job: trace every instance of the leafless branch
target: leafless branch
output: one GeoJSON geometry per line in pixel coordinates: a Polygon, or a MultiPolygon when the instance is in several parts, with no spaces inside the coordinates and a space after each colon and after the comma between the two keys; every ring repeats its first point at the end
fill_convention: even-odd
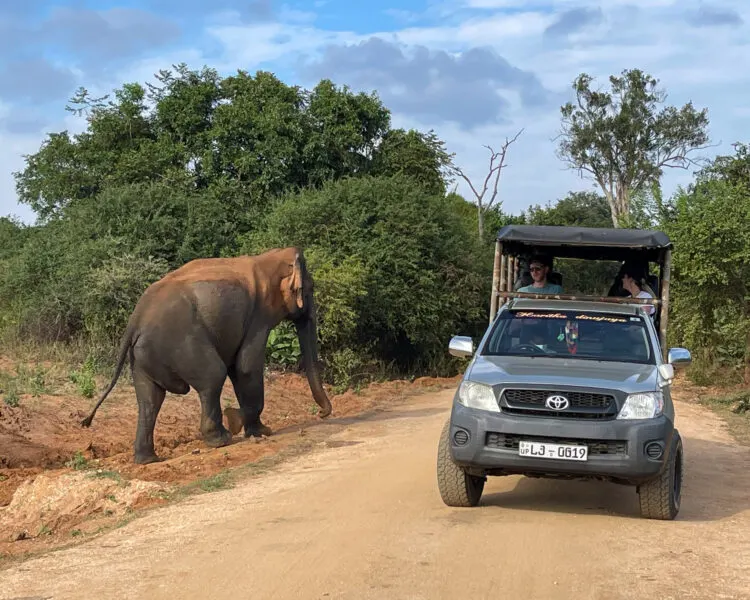
{"type": "Polygon", "coordinates": [[[475,196],[480,210],[489,209],[496,200],[501,172],[507,166],[506,161],[507,153],[509,148],[518,138],[524,130],[522,127],[511,139],[506,137],[505,141],[497,152],[490,145],[484,145],[490,152],[489,170],[485,178],[482,187],[480,194],[471,181],[459,167],[455,169],[456,173],[462,177],[467,183],[475,196]],[[494,174],[494,181],[492,184],[492,194],[488,203],[484,205],[484,198],[490,184],[494,174]]]}

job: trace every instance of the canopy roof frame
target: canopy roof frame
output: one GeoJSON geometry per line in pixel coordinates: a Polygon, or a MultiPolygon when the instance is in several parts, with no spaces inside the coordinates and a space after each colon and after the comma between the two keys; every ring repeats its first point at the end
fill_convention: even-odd
{"type": "MultiPolygon", "coordinates": [[[[590,260],[639,261],[657,262],[659,266],[660,298],[652,300],[630,299],[615,300],[611,298],[588,296],[584,299],[616,303],[651,304],[656,306],[659,339],[664,359],[667,355],[666,341],[668,316],[672,242],[664,232],[653,230],[556,226],[508,225],[499,230],[496,243],[490,311],[490,322],[494,321],[500,305],[512,297],[533,297],[537,295],[512,292],[520,267],[518,258],[544,252],[555,258],[578,258],[590,260]]],[[[557,295],[559,300],[576,298],[565,294],[557,295]]]]}
{"type": "Polygon", "coordinates": [[[616,261],[637,260],[646,260],[662,264],[673,243],[664,232],[652,230],[555,226],[508,225],[498,231],[496,241],[502,244],[504,253],[517,256],[538,253],[549,253],[558,258],[580,258],[592,260],[612,260],[616,261]]]}

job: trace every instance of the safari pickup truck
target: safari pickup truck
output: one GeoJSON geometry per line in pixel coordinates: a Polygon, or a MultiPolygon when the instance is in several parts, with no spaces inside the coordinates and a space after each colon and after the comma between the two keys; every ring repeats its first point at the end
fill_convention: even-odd
{"type": "MultiPolygon", "coordinates": [[[[470,359],[454,397],[450,417],[444,425],[438,445],[437,480],[442,499],[447,506],[466,507],[478,505],[488,476],[524,475],[529,477],[595,479],[636,487],[643,518],[674,520],[680,507],[683,472],[683,449],[670,392],[675,368],[690,364],[690,352],[682,348],[665,349],[672,244],[664,233],[656,231],[510,225],[501,229],[497,239],[489,325],[476,347],[472,338],[457,335],[449,342],[449,353],[470,359]],[[649,279],[655,298],[632,298],[618,292],[617,278],[607,295],[537,294],[517,291],[531,281],[523,266],[530,256],[540,253],[559,258],[578,258],[658,265],[658,275],[649,279]]],[[[559,284],[562,275],[553,270],[548,277],[559,284]]]]}

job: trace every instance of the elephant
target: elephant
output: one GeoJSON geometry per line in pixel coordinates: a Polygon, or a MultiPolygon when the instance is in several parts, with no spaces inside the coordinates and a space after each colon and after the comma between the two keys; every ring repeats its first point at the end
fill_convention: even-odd
{"type": "Polygon", "coordinates": [[[294,323],[302,352],[302,361],[314,400],[320,408],[317,416],[324,418],[331,414],[332,406],[322,384],[318,363],[317,321],[312,280],[301,247],[274,248],[261,254],[222,258],[201,258],[190,261],[148,286],[133,309],[122,337],[114,375],[89,415],[80,424],[89,427],[97,410],[114,387],[128,357],[138,404],[138,417],[134,447],[134,463],[147,464],[161,460],[156,454],[153,437],[156,420],[167,392],[184,396],[193,387],[199,395],[201,407],[200,431],[205,444],[213,449],[231,443],[232,435],[223,425],[220,396],[226,377],[230,378],[239,404],[240,426],[236,415],[229,427],[237,432],[244,425],[244,437],[269,436],[272,430],[260,421],[264,403],[264,369],[266,344],[271,330],[285,319],[294,323]]]}

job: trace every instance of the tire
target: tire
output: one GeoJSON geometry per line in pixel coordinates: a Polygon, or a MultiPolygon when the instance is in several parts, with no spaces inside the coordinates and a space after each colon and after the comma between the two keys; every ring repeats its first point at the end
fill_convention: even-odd
{"type": "Polygon", "coordinates": [[[683,446],[679,432],[675,428],[669,456],[669,462],[658,477],[640,486],[638,490],[641,516],[648,519],[673,520],[678,513],[680,508],[683,474],[683,446]]]}
{"type": "Polygon", "coordinates": [[[439,443],[437,461],[437,476],[438,486],[442,500],[447,506],[456,507],[473,507],[478,504],[482,494],[486,478],[470,475],[454,462],[450,453],[450,421],[446,421],[442,431],[439,443]]]}

